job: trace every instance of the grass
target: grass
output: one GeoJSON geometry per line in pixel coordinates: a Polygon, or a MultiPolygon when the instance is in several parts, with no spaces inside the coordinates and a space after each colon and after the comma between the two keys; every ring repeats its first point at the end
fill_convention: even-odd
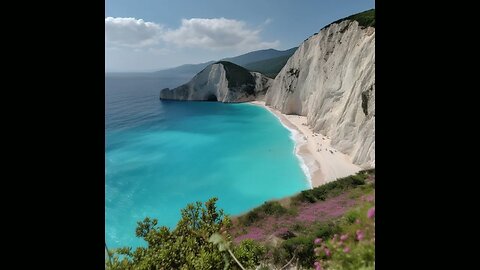
{"type": "Polygon", "coordinates": [[[343,269],[347,270],[368,269],[374,270],[375,252],[375,227],[373,219],[366,216],[370,208],[374,207],[374,202],[365,202],[360,206],[347,212],[342,219],[339,220],[340,233],[349,237],[340,246],[338,241],[333,240],[332,237],[324,238],[325,244],[331,251],[332,255],[331,257],[320,256],[316,259],[320,259],[325,269],[343,269]],[[358,240],[357,236],[360,230],[364,236],[363,240],[358,240]],[[343,250],[347,247],[351,250],[348,253],[343,250]]]}
{"type": "Polygon", "coordinates": [[[267,248],[268,252],[263,263],[279,266],[283,265],[294,256],[300,265],[307,269],[311,269],[315,261],[322,260],[325,269],[357,269],[372,269],[374,258],[374,242],[372,242],[374,229],[373,221],[367,217],[366,213],[374,204],[374,187],[375,169],[361,171],[354,175],[342,178],[313,189],[304,191],[280,203],[275,201],[267,202],[244,215],[239,217],[239,222],[237,226],[241,228],[250,227],[249,234],[254,236],[255,232],[251,229],[263,228],[263,238],[254,238],[267,248]],[[323,220],[305,221],[299,220],[295,213],[306,207],[310,208],[315,206],[329,204],[338,199],[337,194],[358,202],[338,216],[323,220]],[[351,249],[351,253],[347,254],[343,252],[344,246],[335,248],[331,241],[335,234],[340,235],[348,234],[350,238],[344,243],[351,249]],[[315,248],[319,246],[313,243],[316,238],[322,238],[332,251],[332,257],[328,257],[324,254],[316,255],[315,248]],[[360,242],[354,239],[358,229],[364,231],[366,241],[360,242]],[[280,237],[277,228],[288,228],[289,237],[280,237]],[[271,234],[281,238],[271,242],[267,236],[271,234]],[[286,226],[285,220],[295,221],[286,226]],[[265,219],[275,215],[274,219],[265,219]],[[319,202],[326,199],[326,202],[319,202]]]}
{"type": "Polygon", "coordinates": [[[335,196],[345,191],[364,184],[367,177],[368,177],[369,173],[365,171],[361,171],[355,175],[350,176],[338,179],[338,180],[330,182],[324,185],[309,190],[305,190],[291,199],[295,202],[308,202],[313,203],[317,201],[323,201],[329,197],[335,196]]]}
{"type": "MultiPolygon", "coordinates": [[[[280,265],[293,256],[296,256],[303,267],[311,268],[315,261],[322,259],[325,265],[329,265],[328,269],[364,269],[373,269],[374,253],[374,242],[372,242],[375,230],[372,220],[367,217],[367,212],[374,204],[374,202],[365,201],[358,206],[348,211],[341,217],[330,221],[311,224],[303,230],[302,234],[283,241],[278,247],[270,247],[272,256],[270,258],[274,264],[280,265]],[[314,240],[321,237],[332,252],[333,257],[326,257],[325,254],[315,255],[315,248],[319,246],[314,244],[314,240]],[[343,246],[336,248],[332,241],[335,235],[347,235],[348,237],[343,246]],[[362,242],[356,241],[356,231],[363,230],[366,240],[362,242]],[[347,245],[351,250],[349,254],[345,253],[343,250],[347,245]]],[[[374,190],[370,190],[370,195],[374,190]]],[[[363,191],[368,191],[368,188],[363,191]]]]}
{"type": "Polygon", "coordinates": [[[283,206],[277,201],[266,202],[262,205],[253,209],[245,214],[237,218],[241,226],[249,226],[267,217],[272,216],[279,217],[285,215],[291,215],[296,216],[298,213],[298,206],[302,203],[314,203],[318,201],[324,201],[329,198],[334,197],[350,190],[349,198],[357,198],[366,193],[371,192],[374,188],[372,184],[366,185],[366,181],[370,176],[375,174],[375,169],[370,170],[363,170],[354,175],[338,179],[337,180],[315,188],[303,191],[296,195],[292,196],[290,202],[287,207],[283,206]]]}
{"type": "Polygon", "coordinates": [[[273,258],[275,263],[280,263],[295,255],[296,257],[300,259],[299,261],[302,266],[307,267],[313,265],[315,260],[314,247],[315,249],[314,240],[317,238],[327,239],[333,237],[334,234],[340,233],[341,229],[337,222],[331,221],[332,222],[317,223],[312,225],[310,229],[307,233],[288,239],[282,242],[279,247],[275,248],[276,250],[274,258],[273,258]]]}
{"type": "Polygon", "coordinates": [[[240,223],[245,226],[248,226],[254,223],[259,220],[264,218],[268,216],[280,216],[284,214],[287,214],[289,211],[278,202],[274,201],[269,201],[271,202],[266,202],[262,205],[256,208],[255,208],[239,218],[240,223]]]}

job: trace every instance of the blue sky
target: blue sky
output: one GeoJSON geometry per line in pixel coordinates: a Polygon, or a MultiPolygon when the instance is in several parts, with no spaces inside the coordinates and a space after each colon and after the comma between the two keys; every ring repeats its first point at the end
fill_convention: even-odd
{"type": "Polygon", "coordinates": [[[105,0],[105,28],[106,54],[105,65],[106,71],[153,71],[184,64],[204,62],[234,56],[254,50],[272,48],[283,50],[297,46],[308,37],[330,22],[375,7],[375,0],[225,0],[105,0]]]}

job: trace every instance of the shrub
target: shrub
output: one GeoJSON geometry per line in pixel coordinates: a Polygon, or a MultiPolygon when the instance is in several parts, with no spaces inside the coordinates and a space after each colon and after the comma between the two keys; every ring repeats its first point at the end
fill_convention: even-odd
{"type": "Polygon", "coordinates": [[[266,202],[261,206],[260,207],[260,211],[267,215],[272,215],[279,216],[286,213],[287,211],[287,209],[282,206],[279,202],[273,201],[271,202],[266,202]]]}
{"type": "Polygon", "coordinates": [[[299,222],[295,223],[294,223],[292,227],[291,226],[292,230],[299,232],[300,232],[304,230],[305,230],[305,225],[301,223],[297,223],[299,222]]]}
{"type": "Polygon", "coordinates": [[[258,207],[253,209],[243,216],[239,218],[240,223],[246,226],[248,226],[266,216],[280,216],[287,213],[289,211],[278,202],[276,201],[272,201],[270,202],[266,202],[262,205],[258,207]]]}
{"type": "Polygon", "coordinates": [[[259,220],[259,215],[257,211],[253,211],[253,210],[247,213],[247,214],[243,216],[239,219],[242,224],[246,226],[253,224],[255,221],[259,220]]]}
{"type": "Polygon", "coordinates": [[[274,248],[272,251],[273,263],[276,265],[283,265],[287,263],[291,258],[292,257],[286,249],[279,247],[281,248],[274,248]]]}
{"type": "Polygon", "coordinates": [[[375,248],[373,244],[369,243],[362,243],[357,245],[352,245],[349,252],[347,253],[341,251],[333,252],[331,260],[328,263],[329,268],[336,269],[352,270],[365,269],[374,269],[375,252],[375,248]]]}
{"type": "Polygon", "coordinates": [[[262,246],[253,240],[249,239],[242,241],[239,245],[234,248],[233,252],[235,256],[241,263],[244,267],[248,269],[252,269],[259,264],[260,260],[262,259],[266,252],[266,248],[262,246]]]}
{"type": "Polygon", "coordinates": [[[287,261],[295,255],[299,260],[299,262],[302,266],[307,267],[313,265],[315,259],[314,254],[314,241],[315,237],[312,235],[307,236],[300,236],[292,238],[286,240],[282,243],[280,248],[285,250],[286,252],[288,260],[287,261]]]}
{"type": "MultiPolygon", "coordinates": [[[[157,227],[158,221],[155,219],[146,218],[137,224],[136,235],[144,239],[148,244],[147,248],[139,247],[133,253],[131,248],[122,248],[115,250],[112,260],[112,266],[108,261],[106,269],[223,269],[225,265],[229,264],[232,262],[226,259],[225,254],[218,250],[212,243],[208,242],[209,237],[216,232],[224,232],[231,224],[230,219],[224,215],[223,211],[216,208],[216,198],[212,198],[203,205],[200,201],[195,204],[189,204],[185,209],[181,210],[181,218],[175,229],[171,231],[166,227],[157,227]]],[[[225,233],[225,237],[230,241],[230,236],[225,233]]]]}
{"type": "Polygon", "coordinates": [[[327,239],[331,237],[335,234],[340,232],[340,227],[334,223],[332,222],[328,222],[330,223],[324,223],[319,226],[315,231],[314,233],[317,239],[318,238],[327,239]]]}
{"type": "Polygon", "coordinates": [[[316,255],[317,259],[324,269],[343,269],[347,270],[370,269],[374,269],[375,256],[374,225],[374,219],[368,215],[369,211],[373,213],[374,206],[371,202],[366,202],[361,206],[346,213],[339,223],[341,231],[336,237],[324,238],[324,242],[317,245],[319,249],[316,255]],[[328,249],[328,257],[326,254],[328,249]]]}
{"type": "Polygon", "coordinates": [[[312,203],[320,200],[324,200],[329,197],[337,195],[347,190],[352,189],[358,186],[361,186],[365,184],[365,180],[368,176],[368,173],[364,173],[363,171],[354,175],[342,178],[339,179],[309,190],[305,190],[293,198],[293,202],[308,202],[312,203]]]}
{"type": "Polygon", "coordinates": [[[357,219],[359,215],[355,212],[353,211],[349,211],[349,212],[345,214],[345,219],[348,224],[353,224],[357,219]]]}

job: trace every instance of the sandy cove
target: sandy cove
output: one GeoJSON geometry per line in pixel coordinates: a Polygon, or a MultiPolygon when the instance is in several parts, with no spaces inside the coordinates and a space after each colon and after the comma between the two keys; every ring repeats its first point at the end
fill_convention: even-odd
{"type": "Polygon", "coordinates": [[[357,172],[362,169],[353,163],[348,155],[342,153],[334,148],[330,144],[330,138],[321,134],[313,132],[307,125],[307,116],[287,115],[265,105],[265,101],[254,101],[250,104],[261,106],[273,113],[281,122],[285,126],[293,133],[295,141],[295,150],[297,155],[303,162],[302,166],[308,177],[312,187],[316,187],[336,179],[350,175],[357,172]]]}

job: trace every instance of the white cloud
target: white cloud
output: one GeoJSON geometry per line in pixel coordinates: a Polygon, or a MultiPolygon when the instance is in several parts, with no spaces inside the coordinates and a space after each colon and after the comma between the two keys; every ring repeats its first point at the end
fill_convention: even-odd
{"type": "Polygon", "coordinates": [[[123,47],[140,48],[158,44],[163,31],[163,27],[157,23],[147,22],[141,19],[129,18],[119,18],[107,17],[105,20],[105,31],[106,45],[109,47],[123,47]]]}
{"type": "Polygon", "coordinates": [[[265,41],[261,36],[261,30],[272,21],[268,19],[259,25],[249,26],[243,21],[221,18],[206,19],[202,18],[183,19],[179,28],[168,29],[163,25],[153,22],[147,22],[141,19],[116,17],[106,17],[105,22],[105,61],[107,70],[121,71],[150,70],[165,68],[187,63],[199,63],[260,49],[275,48],[279,46],[279,41],[265,41]]]}
{"type": "Polygon", "coordinates": [[[267,42],[261,40],[260,35],[261,30],[249,29],[245,22],[236,20],[221,18],[206,19],[200,18],[193,18],[191,19],[183,19],[181,26],[177,29],[171,30],[167,30],[162,37],[166,41],[177,45],[181,47],[204,48],[214,50],[231,50],[244,51],[269,48],[278,47],[280,41],[267,42]]]}

